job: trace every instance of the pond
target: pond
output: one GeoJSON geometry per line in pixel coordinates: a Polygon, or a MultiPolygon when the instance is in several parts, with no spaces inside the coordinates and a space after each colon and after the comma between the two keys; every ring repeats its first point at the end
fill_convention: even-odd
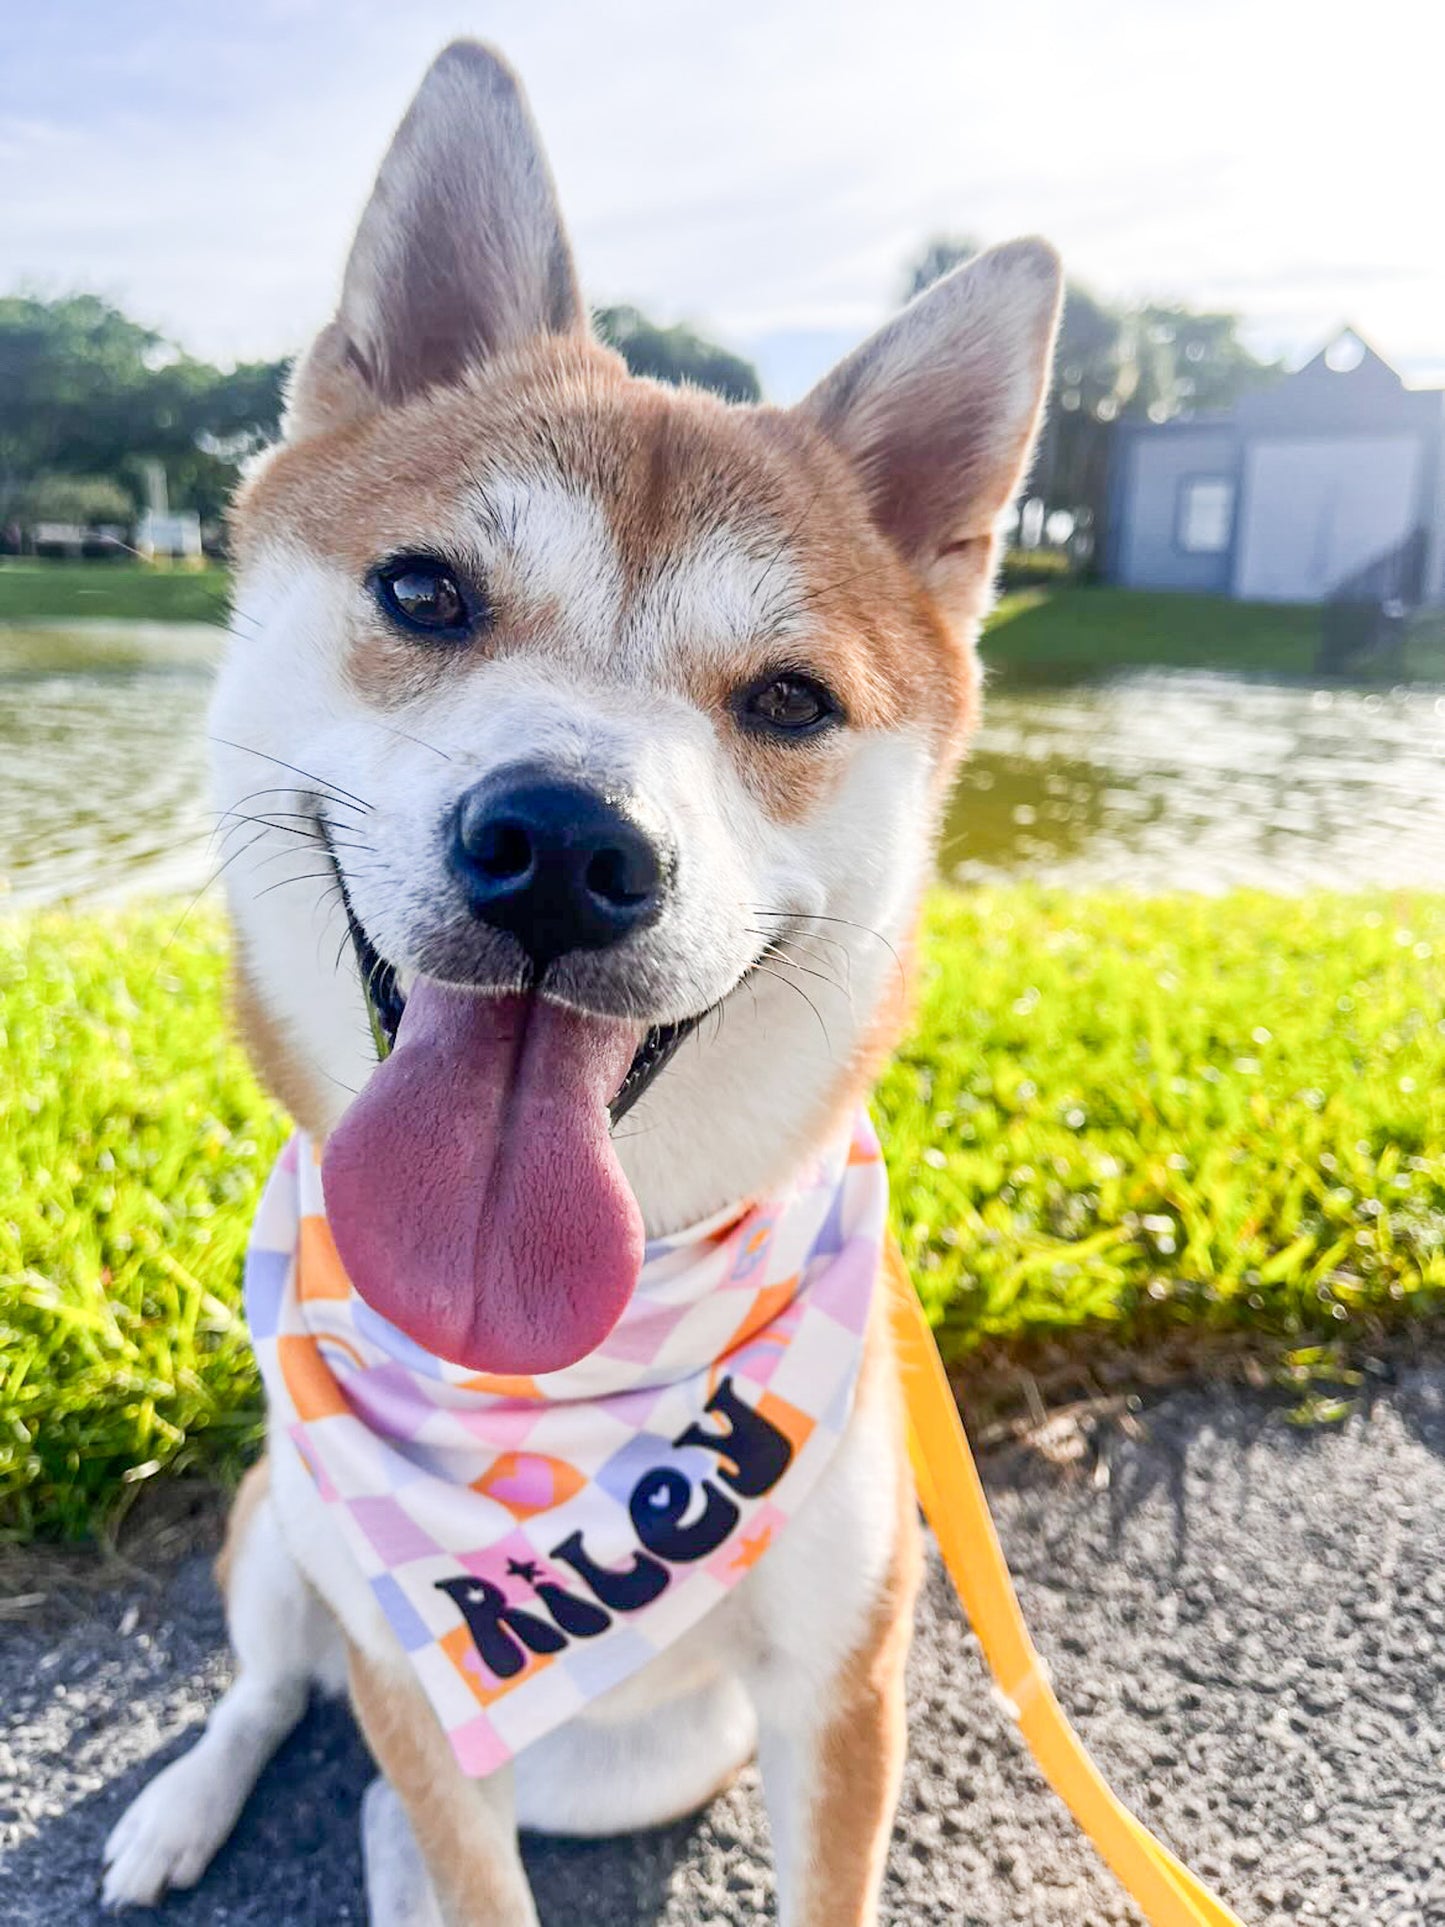
{"type": "MultiPolygon", "coordinates": [[[[1380,692],[1184,672],[1134,671],[1064,687],[992,687],[980,736],[951,808],[941,857],[944,875],[963,883],[1021,877],[1073,886],[1121,886],[1150,892],[1248,885],[1283,891],[1401,884],[1445,888],[1445,690],[1420,686],[1380,692]]],[[[0,906],[200,889],[215,868],[204,782],[204,714],[222,635],[206,626],[98,624],[0,630],[0,760],[5,776],[0,829],[0,906]]]]}

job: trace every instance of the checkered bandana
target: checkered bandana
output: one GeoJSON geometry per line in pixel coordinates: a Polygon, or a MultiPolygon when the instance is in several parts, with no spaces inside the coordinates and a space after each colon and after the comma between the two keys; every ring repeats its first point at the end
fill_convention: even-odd
{"type": "Polygon", "coordinates": [[[429,1356],[359,1299],[344,1274],[324,1215],[319,1148],[300,1135],[287,1146],[266,1188],[247,1257],[246,1310],[275,1426],[289,1434],[412,1664],[466,1774],[485,1775],[641,1668],[701,1619],[760,1558],[818,1480],[849,1419],[886,1218],[887,1178],[867,1116],[784,1193],[649,1245],[634,1297],[604,1344],[567,1369],[528,1379],[473,1374],[429,1356]]]}

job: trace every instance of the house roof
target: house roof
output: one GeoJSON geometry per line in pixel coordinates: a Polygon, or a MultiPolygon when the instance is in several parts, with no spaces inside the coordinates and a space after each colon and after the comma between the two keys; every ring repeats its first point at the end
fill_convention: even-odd
{"type": "Polygon", "coordinates": [[[1354,328],[1345,328],[1298,370],[1241,397],[1231,408],[1178,417],[1161,425],[1140,425],[1138,432],[1167,432],[1174,429],[1229,428],[1241,432],[1388,432],[1392,430],[1439,431],[1445,426],[1445,390],[1411,390],[1399,374],[1354,328]]]}

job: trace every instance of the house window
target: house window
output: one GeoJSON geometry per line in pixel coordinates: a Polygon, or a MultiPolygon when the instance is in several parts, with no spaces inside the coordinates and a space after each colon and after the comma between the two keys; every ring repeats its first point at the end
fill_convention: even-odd
{"type": "Polygon", "coordinates": [[[1185,481],[1181,487],[1179,513],[1179,544],[1187,552],[1197,554],[1217,554],[1229,548],[1234,507],[1234,482],[1224,477],[1196,477],[1185,481]]]}

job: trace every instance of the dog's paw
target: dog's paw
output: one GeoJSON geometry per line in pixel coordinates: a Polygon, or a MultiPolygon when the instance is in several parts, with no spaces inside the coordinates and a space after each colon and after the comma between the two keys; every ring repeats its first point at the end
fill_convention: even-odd
{"type": "Polygon", "coordinates": [[[197,1882],[234,1823],[233,1803],[220,1797],[204,1761],[191,1752],[171,1764],[143,1789],[111,1831],[104,1848],[103,1905],[112,1910],[157,1904],[169,1888],[189,1888],[197,1882]]]}

